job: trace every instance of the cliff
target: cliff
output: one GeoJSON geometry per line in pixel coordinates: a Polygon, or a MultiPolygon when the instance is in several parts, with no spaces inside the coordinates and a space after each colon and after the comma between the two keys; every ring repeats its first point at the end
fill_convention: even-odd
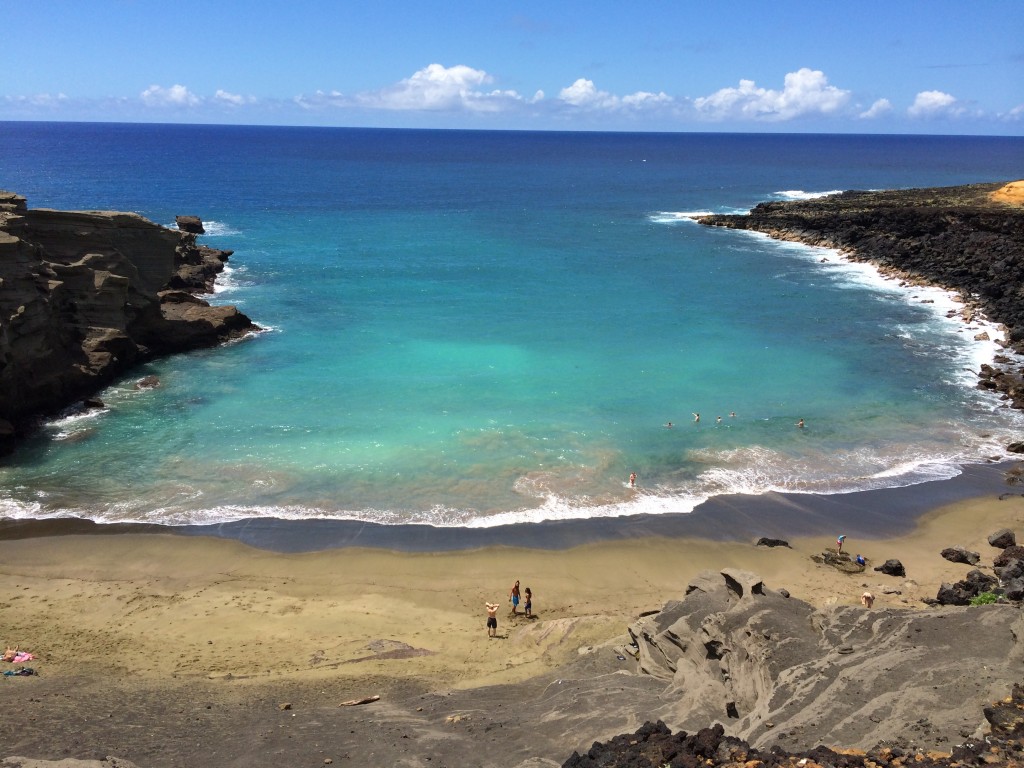
{"type": "MultiPolygon", "coordinates": [[[[760,203],[746,215],[710,215],[696,218],[701,224],[755,231],[777,238],[837,249],[852,260],[870,262],[884,272],[909,282],[934,284],[958,292],[973,310],[980,310],[990,320],[1006,327],[1008,344],[1017,352],[1024,352],[1024,208],[1021,204],[1020,182],[886,191],[849,191],[815,200],[760,203]]],[[[1013,407],[1024,408],[1024,377],[1005,356],[995,362],[1004,367],[982,369],[980,386],[1000,391],[1013,407]]]]}
{"type": "Polygon", "coordinates": [[[160,356],[214,345],[256,329],[249,318],[232,306],[212,306],[194,294],[211,291],[216,274],[221,271],[231,252],[196,246],[196,235],[203,230],[197,219],[181,216],[180,231],[169,230],[133,213],[28,209],[25,198],[0,190],[0,451],[9,450],[41,414],[51,413],[91,395],[142,362],[160,356]]]}
{"type": "Polygon", "coordinates": [[[1021,765],[1024,701],[1024,688],[1017,684],[1024,655],[1020,644],[1024,623],[1019,604],[918,610],[897,608],[874,611],[856,605],[820,610],[767,586],[753,573],[726,570],[718,574],[705,572],[688,585],[685,596],[629,627],[639,672],[662,682],[662,705],[650,712],[658,721],[593,747],[584,755],[574,754],[562,768],[609,766],[830,766],[852,768],[915,766],[1021,765]],[[673,735],[666,722],[682,729],[673,735]]]}

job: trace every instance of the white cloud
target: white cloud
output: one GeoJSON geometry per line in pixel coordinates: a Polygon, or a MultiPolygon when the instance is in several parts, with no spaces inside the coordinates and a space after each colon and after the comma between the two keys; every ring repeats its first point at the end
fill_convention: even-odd
{"type": "Polygon", "coordinates": [[[140,96],[143,102],[148,106],[165,107],[190,107],[198,105],[201,101],[199,97],[193,94],[184,86],[176,84],[167,89],[157,85],[153,85],[143,91],[140,96]]]}
{"type": "Polygon", "coordinates": [[[656,94],[648,92],[639,91],[639,92],[622,97],[621,101],[625,107],[640,108],[674,103],[674,99],[663,92],[660,92],[656,94]]]}
{"type": "Polygon", "coordinates": [[[247,97],[218,89],[215,93],[214,100],[221,103],[233,106],[241,106],[248,103],[252,103],[256,100],[252,97],[247,97]]]}
{"type": "Polygon", "coordinates": [[[782,91],[760,88],[751,80],[741,80],[738,87],[722,89],[709,96],[695,99],[694,104],[699,114],[712,119],[749,119],[771,121],[780,121],[813,114],[832,114],[842,109],[850,100],[850,92],[831,86],[823,72],[806,68],[802,68],[796,72],[788,73],[784,79],[784,87],[782,91]]]}
{"type": "Polygon", "coordinates": [[[599,91],[591,80],[583,78],[579,78],[571,85],[562,89],[559,93],[559,98],[563,101],[574,106],[592,108],[605,108],[617,106],[618,100],[611,94],[604,91],[599,91]]]}
{"type": "Polygon", "coordinates": [[[863,119],[873,119],[890,113],[893,108],[891,102],[887,99],[883,98],[875,101],[869,109],[859,114],[859,117],[863,119]]]}
{"type": "Polygon", "coordinates": [[[484,71],[461,65],[449,67],[433,63],[391,86],[377,91],[359,94],[352,100],[356,105],[373,108],[394,110],[497,112],[524,101],[523,97],[514,90],[502,90],[482,91],[481,87],[492,82],[493,78],[484,71]]]}
{"type": "Polygon", "coordinates": [[[611,111],[626,109],[638,110],[663,107],[674,103],[674,99],[663,92],[657,94],[641,91],[621,97],[597,89],[593,81],[580,77],[571,85],[562,89],[559,93],[559,99],[565,103],[582,109],[611,111]]]}
{"type": "Polygon", "coordinates": [[[919,92],[915,98],[914,102],[907,110],[908,115],[915,118],[931,118],[957,116],[962,114],[963,110],[958,104],[955,96],[936,90],[919,92]]]}

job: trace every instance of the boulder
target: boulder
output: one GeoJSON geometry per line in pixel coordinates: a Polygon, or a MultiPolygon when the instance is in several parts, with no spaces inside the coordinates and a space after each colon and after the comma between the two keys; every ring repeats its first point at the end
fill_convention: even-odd
{"type": "Polygon", "coordinates": [[[199,216],[183,215],[177,215],[176,222],[179,230],[194,234],[205,234],[205,229],[199,216]]]}
{"type": "Polygon", "coordinates": [[[1005,598],[1017,602],[1024,600],[1024,578],[1017,577],[1009,580],[1003,581],[1001,588],[1002,593],[1005,598]]]}
{"type": "Polygon", "coordinates": [[[776,547],[785,547],[790,548],[790,544],[786,540],[765,537],[762,537],[756,542],[756,546],[764,546],[773,548],[776,547]]]}
{"type": "Polygon", "coordinates": [[[1012,559],[1004,565],[994,568],[994,570],[999,579],[1004,582],[1017,578],[1024,577],[1024,560],[1018,559],[1012,559]]]}
{"type": "Polygon", "coordinates": [[[874,567],[874,570],[890,576],[905,577],[906,575],[905,569],[902,563],[897,559],[888,559],[882,565],[874,567]]]}
{"type": "Polygon", "coordinates": [[[996,548],[1005,549],[1016,544],[1014,531],[1004,528],[989,535],[987,540],[990,545],[996,548]]]}
{"type": "Polygon", "coordinates": [[[1024,559],[1024,547],[1016,545],[1005,547],[1000,554],[996,556],[993,562],[994,567],[999,568],[1005,567],[1010,561],[1024,559]]]}
{"type": "Polygon", "coordinates": [[[963,547],[951,547],[942,550],[940,554],[945,559],[951,562],[971,565],[975,565],[980,561],[980,557],[979,553],[969,551],[963,547]]]}

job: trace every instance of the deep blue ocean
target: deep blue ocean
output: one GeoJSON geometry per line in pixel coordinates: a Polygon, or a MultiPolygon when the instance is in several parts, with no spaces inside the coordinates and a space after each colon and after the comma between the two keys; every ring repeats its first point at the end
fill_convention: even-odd
{"type": "Polygon", "coordinates": [[[696,225],[687,213],[745,211],[760,201],[805,197],[845,189],[903,188],[1017,179],[1024,175],[1024,139],[983,137],[490,132],[108,124],[0,123],[0,187],[25,195],[31,208],[129,210],[171,227],[177,214],[199,215],[209,230],[200,243],[235,251],[214,301],[237,304],[265,331],[233,345],[158,361],[101,394],[108,407],[96,416],[59,418],[0,467],[0,515],[193,524],[253,517],[332,518],[458,526],[649,513],[685,513],[710,495],[778,490],[827,494],[953,477],[961,465],[1000,456],[1024,420],[975,387],[975,372],[998,348],[974,338],[987,327],[947,317],[957,304],[941,290],[902,287],[822,250],[696,225]],[[163,386],[138,392],[134,381],[156,373],[163,386]]]}

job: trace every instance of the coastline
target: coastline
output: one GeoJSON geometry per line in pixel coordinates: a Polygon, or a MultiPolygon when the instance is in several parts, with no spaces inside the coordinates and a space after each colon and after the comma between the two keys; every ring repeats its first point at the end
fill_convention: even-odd
{"type": "MultiPolygon", "coordinates": [[[[354,764],[549,766],[655,717],[668,718],[678,699],[665,696],[665,681],[640,673],[620,649],[636,619],[680,599],[700,573],[734,569],[756,573],[772,591],[782,589],[824,612],[858,610],[862,590],[874,591],[878,618],[894,610],[922,611],[942,582],[962,579],[970,567],[942,559],[940,549],[957,545],[982,553],[983,565],[995,556],[985,537],[1002,526],[1018,530],[1024,520],[1024,496],[1001,481],[1003,466],[989,465],[953,481],[833,499],[761,498],[776,512],[758,517],[746,498],[724,499],[705,515],[723,523],[706,535],[669,535],[653,521],[629,521],[629,536],[582,539],[561,549],[537,546],[527,537],[492,537],[489,544],[449,551],[397,551],[360,544],[320,551],[271,552],[225,537],[154,533],[48,535],[0,539],[0,617],[5,642],[36,654],[37,676],[2,682],[7,702],[28,716],[0,723],[5,753],[51,759],[115,754],[146,768],[203,764],[264,766],[350,760],[354,764]],[[895,556],[906,566],[906,578],[889,577],[871,569],[853,575],[811,560],[836,542],[835,511],[842,512],[849,552],[864,553],[871,567],[895,556]],[[506,593],[514,578],[533,589],[536,618],[510,617],[506,593]],[[499,602],[498,639],[486,638],[483,602],[499,602]],[[755,534],[789,531],[789,547],[754,546],[755,534]],[[894,513],[898,522],[881,535],[877,524],[894,513]],[[365,706],[340,706],[372,695],[381,699],[365,706]]],[[[941,708],[966,722],[978,719],[981,707],[1006,694],[1021,665],[1015,661],[941,708]]],[[[970,639],[946,639],[971,675],[970,639]]],[[[817,744],[814,729],[782,740],[787,749],[817,744]]],[[[831,723],[838,747],[871,746],[831,723]]],[[[941,750],[937,734],[916,734],[917,743],[941,750]]],[[[549,538],[563,526],[537,526],[549,538]]]]}
{"type": "Polygon", "coordinates": [[[863,539],[882,539],[908,534],[920,517],[937,508],[976,498],[1024,493],[1007,482],[1007,472],[1020,464],[1016,460],[965,465],[956,477],[911,485],[826,495],[806,493],[731,494],[712,497],[688,513],[576,519],[475,528],[416,525],[387,525],[349,520],[256,518],[214,525],[180,526],[134,523],[99,523],[79,518],[21,519],[0,518],[0,542],[49,537],[166,534],[181,537],[211,537],[236,541],[256,549],[280,553],[298,553],[353,548],[366,548],[410,553],[463,551],[491,547],[514,546],[540,550],[562,550],[587,544],[648,538],[696,538],[714,541],[753,542],[763,536],[773,538],[831,536],[840,532],[863,539]]]}

